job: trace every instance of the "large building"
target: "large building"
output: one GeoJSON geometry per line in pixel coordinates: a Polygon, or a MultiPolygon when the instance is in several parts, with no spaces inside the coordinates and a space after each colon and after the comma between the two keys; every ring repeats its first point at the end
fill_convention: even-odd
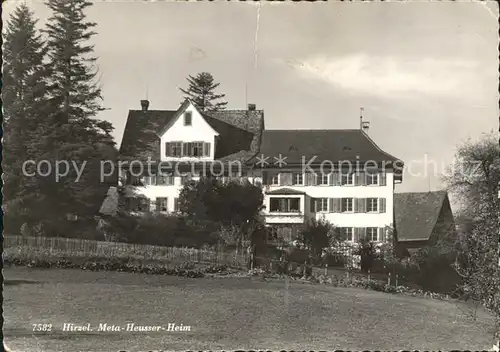
{"type": "Polygon", "coordinates": [[[292,241],[298,230],[311,218],[324,219],[339,227],[348,241],[356,241],[362,234],[374,241],[384,241],[387,227],[393,225],[394,213],[394,185],[402,181],[402,161],[381,150],[362,129],[342,130],[265,130],[264,113],[250,103],[247,110],[228,110],[217,112],[199,111],[188,99],[176,110],[149,110],[149,101],[142,100],[140,110],[130,110],[120,150],[120,179],[124,186],[129,211],[144,212],[152,211],[169,213],[178,211],[178,195],[185,181],[205,175],[227,178],[246,178],[251,182],[262,186],[264,194],[264,214],[266,221],[280,236],[292,241]]]}

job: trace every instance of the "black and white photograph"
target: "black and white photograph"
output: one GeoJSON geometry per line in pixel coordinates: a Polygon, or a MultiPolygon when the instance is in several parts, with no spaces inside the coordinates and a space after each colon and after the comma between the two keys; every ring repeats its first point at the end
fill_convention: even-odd
{"type": "Polygon", "coordinates": [[[270,1],[8,0],[3,2],[2,87],[3,349],[16,352],[256,351],[465,350],[500,351],[500,211],[499,4],[494,1],[369,1],[270,1]]]}

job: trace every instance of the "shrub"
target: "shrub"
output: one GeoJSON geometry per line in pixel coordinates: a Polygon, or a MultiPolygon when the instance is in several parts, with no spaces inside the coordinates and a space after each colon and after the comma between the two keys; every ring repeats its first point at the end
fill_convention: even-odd
{"type": "Polygon", "coordinates": [[[361,256],[361,260],[360,264],[362,272],[367,272],[372,269],[374,261],[377,257],[376,250],[374,243],[363,237],[360,241],[360,245],[356,252],[356,254],[361,256]]]}

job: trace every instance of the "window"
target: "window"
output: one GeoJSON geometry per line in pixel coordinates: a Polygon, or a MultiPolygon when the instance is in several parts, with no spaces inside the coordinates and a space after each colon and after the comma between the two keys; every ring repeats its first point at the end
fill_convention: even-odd
{"type": "Polygon", "coordinates": [[[341,228],[341,235],[343,240],[348,241],[353,241],[353,228],[351,227],[345,227],[341,228]]]}
{"type": "Polygon", "coordinates": [[[203,156],[204,149],[203,147],[204,143],[202,142],[190,142],[188,143],[183,143],[183,151],[182,156],[193,157],[198,157],[203,156]]]}
{"type": "Polygon", "coordinates": [[[352,185],[354,184],[353,180],[354,174],[350,173],[348,174],[342,174],[341,177],[341,185],[352,185]]]}
{"type": "Polygon", "coordinates": [[[303,185],[303,174],[301,173],[292,173],[292,185],[303,185]]]}
{"type": "Polygon", "coordinates": [[[378,212],[378,199],[376,198],[367,198],[366,202],[367,206],[367,212],[378,212]]]}
{"type": "Polygon", "coordinates": [[[279,185],[279,174],[275,173],[277,174],[272,174],[271,177],[271,185],[279,185]]]}
{"type": "Polygon", "coordinates": [[[168,198],[164,197],[157,197],[156,200],[156,210],[161,212],[165,212],[168,211],[168,198]]]}
{"type": "Polygon", "coordinates": [[[317,185],[328,185],[329,183],[329,175],[324,173],[321,173],[316,175],[317,179],[317,185]]]}
{"type": "Polygon", "coordinates": [[[186,111],[184,114],[184,125],[187,126],[191,126],[192,124],[192,112],[186,111]]]}
{"type": "Polygon", "coordinates": [[[157,176],[157,185],[173,185],[174,183],[174,177],[171,175],[167,175],[163,174],[157,176]]]}
{"type": "Polygon", "coordinates": [[[368,227],[366,230],[366,235],[368,240],[371,241],[375,242],[378,241],[378,228],[374,227],[368,227]]]}
{"type": "Polygon", "coordinates": [[[298,198],[271,198],[270,201],[270,212],[299,212],[300,210],[300,199],[298,198]]]}
{"type": "Polygon", "coordinates": [[[179,198],[174,198],[174,212],[178,212],[180,211],[179,202],[179,198]]]}
{"type": "Polygon", "coordinates": [[[166,145],[166,154],[167,156],[180,157],[182,154],[182,142],[167,142],[166,145]]]}
{"type": "Polygon", "coordinates": [[[366,184],[369,185],[378,185],[379,178],[377,173],[367,173],[366,176],[366,184]]]}
{"type": "Polygon", "coordinates": [[[149,185],[155,185],[157,184],[157,180],[156,176],[143,176],[141,180],[142,185],[146,186],[149,185]]]}
{"type": "Polygon", "coordinates": [[[190,157],[195,157],[210,156],[210,143],[198,142],[188,142],[184,143],[179,141],[180,142],[174,141],[176,142],[166,142],[166,156],[177,157],[183,157],[181,156],[190,157]]]}
{"type": "Polygon", "coordinates": [[[353,198],[342,198],[341,201],[341,208],[342,212],[352,212],[353,210],[353,198]]]}
{"type": "Polygon", "coordinates": [[[328,210],[328,198],[318,198],[316,201],[316,211],[319,212],[327,212],[328,210]]]}

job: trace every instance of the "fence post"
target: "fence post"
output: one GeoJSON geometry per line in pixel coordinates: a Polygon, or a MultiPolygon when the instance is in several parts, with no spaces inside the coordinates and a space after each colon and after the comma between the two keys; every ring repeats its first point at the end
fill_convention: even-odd
{"type": "Polygon", "coordinates": [[[399,278],[397,273],[396,276],[396,288],[398,285],[398,278],[399,278]]]}
{"type": "Polygon", "coordinates": [[[328,265],[326,262],[325,266],[325,270],[324,275],[327,276],[328,274],[328,265]]]}
{"type": "Polygon", "coordinates": [[[371,272],[372,271],[368,270],[368,281],[371,281],[371,272]]]}
{"type": "Polygon", "coordinates": [[[254,266],[254,259],[253,252],[250,256],[250,262],[251,260],[250,265],[250,269],[253,270],[254,266]]]}
{"type": "Polygon", "coordinates": [[[391,283],[391,274],[389,271],[388,278],[388,284],[390,287],[391,283]]]}

